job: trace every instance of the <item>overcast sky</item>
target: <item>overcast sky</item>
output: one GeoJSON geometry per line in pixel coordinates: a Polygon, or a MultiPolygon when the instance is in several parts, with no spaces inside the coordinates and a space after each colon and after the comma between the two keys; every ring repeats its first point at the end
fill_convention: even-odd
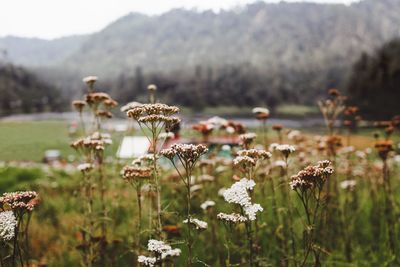
{"type": "MultiPolygon", "coordinates": [[[[222,8],[225,9],[248,3],[255,2],[254,0],[0,0],[0,36],[13,35],[27,37],[37,37],[49,39],[55,38],[67,35],[89,33],[97,31],[101,29],[111,22],[128,13],[134,11],[151,15],[163,13],[173,8],[196,8],[200,10],[211,9],[217,11],[222,8]]],[[[308,1],[327,3],[343,3],[348,4],[356,0],[310,0],[308,1]]],[[[300,0],[285,0],[288,2],[297,2],[300,0]]],[[[275,0],[268,0],[265,2],[279,2],[275,0]]]]}

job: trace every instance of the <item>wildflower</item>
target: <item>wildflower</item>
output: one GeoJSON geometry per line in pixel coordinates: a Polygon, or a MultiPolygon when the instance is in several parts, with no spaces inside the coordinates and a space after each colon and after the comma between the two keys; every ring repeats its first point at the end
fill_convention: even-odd
{"type": "Polygon", "coordinates": [[[262,212],[263,210],[263,209],[260,204],[252,204],[244,207],[244,211],[247,216],[249,220],[254,221],[256,219],[256,215],[258,211],[262,212]]]}
{"type": "Polygon", "coordinates": [[[93,169],[93,165],[89,163],[84,163],[79,165],[78,164],[77,169],[83,173],[85,173],[91,171],[93,169]]]}
{"type": "Polygon", "coordinates": [[[192,128],[193,130],[197,131],[202,134],[205,139],[211,134],[214,129],[214,126],[212,124],[205,122],[200,122],[200,123],[193,125],[192,128]]]}
{"type": "Polygon", "coordinates": [[[153,84],[149,84],[151,85],[148,85],[147,89],[152,92],[153,92],[157,90],[157,86],[153,84]]]}
{"type": "Polygon", "coordinates": [[[104,101],[107,100],[111,99],[111,98],[107,93],[99,92],[92,92],[85,95],[85,100],[90,106],[94,105],[98,105],[104,101]]]}
{"type": "Polygon", "coordinates": [[[141,255],[139,256],[138,257],[138,262],[144,264],[146,266],[151,266],[151,267],[155,265],[157,260],[155,257],[148,257],[141,255]]]}
{"type": "Polygon", "coordinates": [[[189,144],[175,144],[170,147],[172,148],[165,149],[160,152],[160,154],[166,157],[171,160],[176,156],[177,156],[184,162],[191,164],[195,163],[203,154],[207,153],[208,150],[206,146],[201,144],[197,145],[189,144]]]}
{"type": "Polygon", "coordinates": [[[13,210],[29,211],[33,211],[34,207],[36,206],[38,202],[34,200],[37,198],[38,194],[34,191],[18,191],[16,192],[8,193],[4,193],[2,197],[0,197],[0,207],[4,207],[6,205],[10,206],[13,210]]]}
{"type": "Polygon", "coordinates": [[[255,114],[256,118],[260,120],[265,120],[269,117],[270,111],[266,108],[259,107],[255,107],[254,109],[253,107],[252,113],[255,114]]]}
{"type": "Polygon", "coordinates": [[[190,220],[186,219],[182,222],[186,224],[188,223],[188,220],[192,226],[193,225],[197,230],[203,230],[207,229],[208,225],[207,222],[205,222],[195,218],[191,218],[189,219],[190,220]]]}
{"type": "Polygon", "coordinates": [[[175,257],[180,256],[181,252],[182,251],[178,248],[174,248],[176,249],[171,249],[167,251],[162,253],[161,258],[164,259],[168,257],[175,257]]]}
{"type": "Polygon", "coordinates": [[[191,185],[190,188],[190,192],[193,193],[202,189],[203,187],[203,185],[199,184],[195,185],[191,185]]]}
{"type": "Polygon", "coordinates": [[[273,126],[272,124],[272,129],[278,132],[280,132],[283,128],[284,127],[280,124],[274,124],[273,126]]]}
{"type": "Polygon", "coordinates": [[[381,158],[381,159],[386,160],[389,153],[390,152],[393,150],[393,145],[392,141],[388,140],[383,140],[381,141],[377,141],[375,144],[375,148],[377,149],[378,153],[381,158]]]}
{"type": "Polygon", "coordinates": [[[2,211],[4,212],[0,212],[0,240],[4,241],[8,241],[14,238],[15,234],[15,229],[17,225],[17,220],[13,212],[11,211],[2,211]]]}
{"type": "Polygon", "coordinates": [[[103,104],[108,108],[116,108],[114,107],[118,106],[118,102],[117,102],[114,100],[110,98],[111,99],[108,99],[104,100],[103,104]]]}
{"type": "Polygon", "coordinates": [[[86,102],[81,100],[74,100],[72,103],[73,107],[79,112],[82,112],[83,108],[86,106],[86,102]]]}
{"type": "Polygon", "coordinates": [[[256,164],[255,160],[252,158],[248,156],[239,156],[235,158],[234,157],[233,164],[236,166],[240,165],[245,166],[255,166],[256,164]]]}
{"type": "Polygon", "coordinates": [[[267,159],[271,158],[272,154],[262,149],[249,149],[245,150],[239,150],[238,153],[239,156],[246,156],[256,160],[261,159],[259,160],[267,159]]]}
{"type": "Polygon", "coordinates": [[[341,95],[340,94],[339,90],[338,90],[334,88],[330,89],[329,88],[328,94],[333,97],[337,97],[341,95]]]}
{"type": "Polygon", "coordinates": [[[130,102],[120,108],[120,111],[125,113],[129,110],[141,105],[142,105],[141,103],[133,101],[134,102],[130,102]]]}
{"type": "Polygon", "coordinates": [[[254,180],[250,180],[246,178],[242,178],[241,180],[233,184],[230,188],[225,190],[223,194],[224,198],[228,203],[232,203],[240,205],[243,209],[249,220],[256,220],[256,213],[259,211],[263,211],[263,208],[258,204],[252,204],[249,192],[253,190],[255,184],[254,180]]]}
{"type": "Polygon", "coordinates": [[[182,250],[178,249],[172,249],[172,247],[164,242],[165,241],[160,241],[152,239],[148,241],[148,251],[155,253],[156,257],[147,257],[142,255],[138,257],[138,262],[143,264],[147,266],[154,266],[157,262],[159,258],[159,260],[163,260],[169,257],[175,257],[180,255],[182,250]]]}
{"type": "Polygon", "coordinates": [[[98,79],[98,77],[96,76],[88,76],[84,78],[83,79],[82,81],[87,84],[90,88],[92,88],[94,84],[98,79]]]}
{"type": "Polygon", "coordinates": [[[101,117],[99,118],[109,119],[113,117],[112,113],[108,111],[101,110],[97,110],[99,111],[96,111],[96,116],[101,117]]]}
{"type": "Polygon", "coordinates": [[[353,190],[357,183],[356,180],[345,180],[340,183],[340,187],[343,189],[348,190],[353,190]]]}
{"type": "Polygon", "coordinates": [[[246,134],[241,134],[239,137],[242,142],[245,146],[251,145],[253,143],[257,136],[255,133],[244,133],[246,134]]]}
{"type": "Polygon", "coordinates": [[[331,162],[327,160],[318,162],[318,165],[314,166],[308,166],[304,169],[300,171],[297,175],[293,175],[289,184],[292,190],[296,190],[305,191],[309,189],[322,188],[322,186],[326,180],[333,172],[333,170],[331,166],[331,162]]]}
{"type": "Polygon", "coordinates": [[[172,249],[170,245],[166,244],[165,243],[164,241],[160,241],[152,239],[151,238],[148,242],[148,251],[155,252],[161,254],[172,249]]]}
{"type": "Polygon", "coordinates": [[[275,150],[280,151],[284,156],[286,158],[292,153],[296,150],[294,146],[286,144],[281,144],[276,146],[275,150]]]}
{"type": "Polygon", "coordinates": [[[146,179],[150,177],[152,173],[152,169],[148,167],[132,166],[126,166],[122,169],[121,173],[122,177],[127,180],[130,181],[137,179],[146,179]]]}
{"type": "Polygon", "coordinates": [[[210,200],[208,200],[204,202],[199,206],[204,210],[206,210],[214,206],[215,206],[215,202],[210,200]]]}
{"type": "Polygon", "coordinates": [[[228,223],[233,223],[231,224],[246,222],[248,219],[246,217],[236,213],[227,214],[225,213],[219,213],[217,216],[218,219],[228,223]]]}

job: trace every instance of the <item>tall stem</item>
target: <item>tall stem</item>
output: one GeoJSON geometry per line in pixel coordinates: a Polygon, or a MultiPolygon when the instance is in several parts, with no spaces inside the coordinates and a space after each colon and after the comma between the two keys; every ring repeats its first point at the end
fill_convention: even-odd
{"type": "Polygon", "coordinates": [[[162,231],[161,208],[161,191],[159,181],[157,165],[157,161],[156,157],[157,151],[157,128],[153,122],[151,126],[152,134],[152,147],[154,159],[153,160],[153,174],[155,183],[157,198],[157,234],[161,239],[162,231]]]}
{"type": "Polygon", "coordinates": [[[187,214],[188,234],[188,238],[187,242],[188,248],[188,266],[191,267],[193,259],[192,258],[192,251],[193,241],[191,235],[191,188],[191,174],[190,170],[186,167],[186,173],[187,197],[187,214]]]}
{"type": "Polygon", "coordinates": [[[142,229],[141,225],[142,221],[142,212],[141,193],[141,182],[139,182],[136,189],[137,195],[138,214],[138,226],[137,241],[137,245],[138,253],[142,252],[141,251],[141,233],[142,229]]]}

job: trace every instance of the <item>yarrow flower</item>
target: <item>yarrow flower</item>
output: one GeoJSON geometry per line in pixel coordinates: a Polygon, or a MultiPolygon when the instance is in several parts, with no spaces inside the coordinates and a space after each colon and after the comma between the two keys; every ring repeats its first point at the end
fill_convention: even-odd
{"type": "MultiPolygon", "coordinates": [[[[194,218],[190,218],[190,224],[194,226],[197,230],[203,230],[207,229],[208,225],[208,223],[204,221],[194,218]]],[[[187,219],[186,219],[182,222],[186,224],[187,224],[189,220],[187,219]]]]}
{"type": "Polygon", "coordinates": [[[271,158],[272,154],[271,153],[261,149],[249,149],[245,150],[239,150],[238,153],[239,156],[247,156],[253,158],[254,160],[258,160],[258,159],[262,160],[271,158]]]}
{"type": "Polygon", "coordinates": [[[83,173],[85,173],[91,171],[93,169],[93,165],[89,163],[82,163],[84,164],[79,164],[77,167],[77,169],[83,173]]]}
{"type": "Polygon", "coordinates": [[[148,242],[148,251],[149,251],[161,254],[172,249],[170,245],[167,244],[163,241],[159,241],[154,239],[150,239],[148,242]]]}
{"type": "Polygon", "coordinates": [[[289,184],[292,189],[295,190],[305,191],[309,189],[321,188],[324,183],[329,176],[333,173],[333,169],[331,166],[331,162],[327,160],[318,162],[318,165],[312,166],[308,166],[304,169],[300,171],[297,175],[293,175],[289,184]]]}
{"type": "Polygon", "coordinates": [[[138,257],[138,262],[144,264],[146,266],[151,266],[151,267],[155,265],[157,260],[155,257],[148,257],[141,255],[139,256],[138,257]]]}
{"type": "Polygon", "coordinates": [[[34,207],[38,204],[38,201],[36,201],[38,194],[34,191],[19,191],[15,192],[9,193],[4,193],[2,197],[0,197],[0,207],[5,207],[3,206],[8,205],[12,210],[25,211],[33,211],[34,207]]]}
{"type": "Polygon", "coordinates": [[[256,134],[251,132],[252,133],[247,133],[239,135],[240,140],[241,140],[244,145],[250,145],[255,140],[257,136],[256,134]]]}
{"type": "Polygon", "coordinates": [[[219,213],[217,216],[218,219],[228,223],[233,223],[231,224],[246,222],[248,219],[246,217],[236,213],[227,214],[225,213],[219,213]]]}
{"type": "Polygon", "coordinates": [[[3,211],[5,212],[0,212],[0,240],[7,241],[8,241],[12,240],[15,236],[15,228],[17,225],[17,220],[13,212],[11,211],[3,211]]]}
{"type": "Polygon", "coordinates": [[[256,161],[252,158],[248,156],[239,156],[235,158],[234,157],[233,164],[236,166],[254,166],[256,165],[256,161]]]}
{"type": "Polygon", "coordinates": [[[122,177],[127,180],[130,181],[137,179],[145,179],[150,177],[152,172],[152,169],[148,167],[134,166],[126,166],[122,169],[121,173],[122,177]]]}
{"type": "Polygon", "coordinates": [[[258,204],[254,204],[251,202],[251,198],[248,191],[252,191],[255,185],[254,180],[250,180],[246,178],[242,178],[241,180],[233,184],[230,188],[225,190],[223,194],[224,198],[228,203],[232,203],[240,205],[243,209],[245,214],[249,220],[256,220],[256,213],[264,209],[258,204]]]}
{"type": "Polygon", "coordinates": [[[87,154],[93,151],[97,152],[101,152],[105,150],[105,146],[112,144],[112,140],[109,134],[102,134],[98,132],[96,132],[91,135],[84,138],[81,138],[77,140],[70,144],[71,147],[78,151],[85,153],[83,154],[87,154]]]}
{"type": "Polygon", "coordinates": [[[214,201],[208,200],[204,202],[199,206],[204,210],[208,210],[207,209],[212,207],[215,206],[216,203],[214,201]]]}
{"type": "Polygon", "coordinates": [[[175,156],[177,156],[184,162],[186,162],[190,164],[194,164],[202,155],[208,152],[208,150],[206,146],[201,144],[197,145],[189,144],[175,144],[170,147],[170,148],[162,150],[160,154],[166,157],[172,161],[175,156]]]}
{"type": "Polygon", "coordinates": [[[292,153],[296,150],[294,146],[286,144],[280,144],[275,147],[275,150],[280,151],[284,156],[286,158],[292,153]]]}
{"type": "Polygon", "coordinates": [[[255,107],[254,109],[253,107],[252,113],[255,114],[256,118],[260,120],[266,120],[269,116],[270,112],[267,108],[259,107],[255,107]]]}
{"type": "Polygon", "coordinates": [[[154,253],[156,257],[149,257],[142,255],[138,256],[138,262],[143,264],[147,266],[154,266],[159,260],[163,260],[169,257],[173,257],[180,256],[181,252],[181,250],[177,248],[176,249],[172,249],[172,247],[164,242],[165,241],[160,241],[152,239],[148,241],[148,251],[152,252],[154,253]]]}

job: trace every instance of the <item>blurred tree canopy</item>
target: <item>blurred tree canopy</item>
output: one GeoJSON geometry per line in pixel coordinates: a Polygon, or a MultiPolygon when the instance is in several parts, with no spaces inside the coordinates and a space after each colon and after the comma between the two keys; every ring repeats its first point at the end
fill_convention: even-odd
{"type": "Polygon", "coordinates": [[[20,67],[16,67],[10,64],[0,64],[0,115],[7,115],[13,113],[24,113],[50,111],[58,111],[65,107],[65,102],[60,96],[60,91],[38,79],[35,75],[20,67]]]}
{"type": "Polygon", "coordinates": [[[396,39],[384,45],[372,54],[362,54],[358,61],[354,64],[351,75],[348,82],[347,88],[351,103],[359,106],[364,117],[371,119],[389,119],[395,115],[400,114],[400,39],[396,39]]]}

